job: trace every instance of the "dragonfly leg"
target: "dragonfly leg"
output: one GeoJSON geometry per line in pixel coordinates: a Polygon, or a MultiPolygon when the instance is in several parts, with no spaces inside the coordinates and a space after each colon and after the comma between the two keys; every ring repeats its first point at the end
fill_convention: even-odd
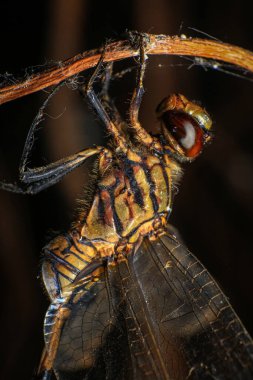
{"type": "Polygon", "coordinates": [[[110,118],[114,124],[118,127],[123,125],[124,123],[120,115],[118,110],[109,95],[109,87],[112,75],[113,75],[113,62],[108,62],[110,63],[107,63],[102,76],[102,89],[100,93],[100,96],[101,102],[107,113],[109,114],[110,118]]]}
{"type": "Polygon", "coordinates": [[[139,66],[137,76],[137,84],[134,90],[131,101],[130,106],[130,122],[134,132],[136,139],[141,143],[147,146],[149,146],[153,143],[153,139],[150,135],[141,125],[139,121],[139,110],[142,99],[144,92],[143,81],[146,67],[146,63],[147,57],[145,53],[145,35],[139,35],[138,38],[140,52],[139,55],[139,66]]]}
{"type": "MultiPolygon", "coordinates": [[[[106,50],[104,49],[102,53],[98,63],[95,69],[86,86],[81,89],[81,93],[87,96],[91,104],[96,111],[101,120],[103,121],[114,140],[115,144],[121,151],[125,152],[127,151],[127,147],[126,143],[125,138],[121,133],[118,127],[110,118],[106,110],[101,101],[96,94],[93,88],[93,85],[100,72],[102,69],[103,62],[106,50]]],[[[105,94],[106,92],[106,85],[108,88],[108,82],[105,86],[105,94]]]]}
{"type": "Polygon", "coordinates": [[[109,91],[109,87],[113,72],[113,62],[109,62],[108,64],[107,62],[102,77],[102,89],[100,93],[101,103],[103,99],[107,101],[110,101],[110,98],[108,93],[109,91]]]}
{"type": "Polygon", "coordinates": [[[64,176],[84,163],[86,159],[96,154],[109,152],[106,148],[97,146],[98,147],[88,148],[83,150],[77,153],[64,158],[57,161],[49,164],[45,166],[34,168],[28,168],[24,164],[20,169],[20,178],[21,184],[20,186],[13,184],[3,183],[5,182],[0,183],[0,188],[12,192],[27,194],[35,194],[52,185],[56,183],[64,176]]]}
{"type": "Polygon", "coordinates": [[[93,155],[98,154],[101,152],[109,152],[109,150],[103,147],[99,147],[88,148],[67,157],[45,166],[34,168],[29,168],[27,166],[34,143],[35,135],[39,125],[42,121],[44,116],[46,107],[51,99],[55,94],[65,83],[63,81],[51,91],[51,92],[40,108],[28,132],[20,162],[19,171],[20,185],[4,182],[0,182],[0,189],[16,193],[25,194],[35,194],[55,184],[64,176],[79,166],[83,164],[85,160],[93,155]]]}

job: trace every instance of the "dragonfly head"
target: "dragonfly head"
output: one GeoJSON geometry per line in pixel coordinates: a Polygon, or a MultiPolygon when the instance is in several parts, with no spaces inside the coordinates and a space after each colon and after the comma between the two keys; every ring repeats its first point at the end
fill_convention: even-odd
{"type": "Polygon", "coordinates": [[[186,97],[180,94],[174,94],[165,98],[158,106],[156,111],[158,118],[161,122],[162,133],[165,141],[165,146],[175,158],[182,162],[191,161],[201,153],[204,145],[212,139],[212,132],[211,134],[212,123],[211,118],[205,110],[197,104],[189,101],[186,97]]]}

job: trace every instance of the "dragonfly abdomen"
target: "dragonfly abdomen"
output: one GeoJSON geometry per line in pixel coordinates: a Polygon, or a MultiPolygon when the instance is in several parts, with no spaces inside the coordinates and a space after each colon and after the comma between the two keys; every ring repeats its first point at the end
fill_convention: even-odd
{"type": "Polygon", "coordinates": [[[73,230],[72,232],[61,235],[58,236],[47,245],[43,250],[44,260],[42,268],[42,274],[44,283],[51,298],[54,299],[64,294],[64,289],[68,287],[76,278],[80,272],[90,264],[97,256],[97,247],[87,240],[78,238],[76,231],[73,230]]]}

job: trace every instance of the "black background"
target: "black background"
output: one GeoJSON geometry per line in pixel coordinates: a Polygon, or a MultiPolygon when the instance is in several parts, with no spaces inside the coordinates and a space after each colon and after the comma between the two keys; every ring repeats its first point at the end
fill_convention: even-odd
{"type": "MultiPolygon", "coordinates": [[[[178,58],[158,57],[150,58],[145,83],[146,92],[141,110],[141,121],[148,130],[154,129],[157,122],[154,111],[158,102],[169,93],[181,92],[191,99],[197,99],[206,107],[214,120],[215,140],[198,160],[185,168],[185,175],[175,202],[172,218],[172,222],[180,231],[187,245],[207,267],[219,283],[249,331],[253,334],[253,259],[251,222],[253,213],[253,164],[252,82],[219,72],[194,65],[190,61],[178,58]]],[[[119,38],[126,29],[153,33],[180,34],[203,37],[188,27],[196,28],[226,42],[252,49],[252,27],[251,12],[246,2],[194,1],[139,0],[135,1],[98,1],[38,0],[22,2],[1,1],[0,8],[1,61],[0,66],[1,81],[5,81],[6,73],[12,73],[16,78],[26,74],[26,68],[58,62],[85,50],[101,46],[106,38],[119,38]]],[[[29,379],[38,362],[43,345],[42,334],[43,319],[48,303],[38,278],[40,270],[40,252],[52,230],[66,230],[73,218],[76,200],[82,193],[83,185],[87,183],[87,173],[89,169],[81,168],[65,178],[57,185],[36,196],[23,196],[0,191],[0,215],[1,325],[1,379],[29,379]]],[[[46,120],[33,156],[33,163],[42,164],[57,159],[94,143],[102,143],[106,132],[74,91],[66,90],[58,95],[48,112],[50,117],[46,120]]],[[[2,178],[13,182],[18,176],[18,164],[27,131],[45,95],[41,92],[1,106],[0,172],[2,178]]],[[[113,85],[113,93],[120,108],[125,112],[134,82],[130,74],[113,85]]],[[[125,65],[134,65],[129,60],[125,65]]]]}

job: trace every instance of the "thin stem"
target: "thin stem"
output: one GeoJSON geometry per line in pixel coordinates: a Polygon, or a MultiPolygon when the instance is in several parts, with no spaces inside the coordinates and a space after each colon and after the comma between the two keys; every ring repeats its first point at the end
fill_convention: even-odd
{"type": "MultiPolygon", "coordinates": [[[[172,37],[163,35],[157,35],[145,34],[149,41],[146,47],[146,54],[151,55],[172,55],[201,57],[226,62],[243,68],[249,71],[253,72],[253,53],[239,47],[212,40],[181,37],[176,36],[172,37]]],[[[30,76],[29,78],[14,85],[4,87],[0,89],[0,104],[4,103],[46,88],[52,85],[56,85],[62,81],[90,68],[97,64],[101,54],[101,49],[97,49],[82,53],[38,74],[30,76]]],[[[139,54],[139,49],[132,47],[129,41],[125,40],[116,42],[108,43],[105,55],[104,62],[116,61],[136,56],[139,54]]]]}

